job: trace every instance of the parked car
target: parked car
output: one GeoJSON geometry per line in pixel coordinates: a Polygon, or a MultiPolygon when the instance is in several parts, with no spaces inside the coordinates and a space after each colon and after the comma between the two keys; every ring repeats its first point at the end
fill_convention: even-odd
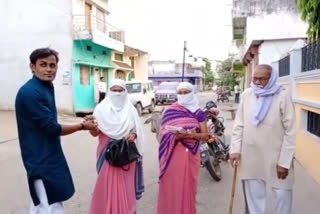
{"type": "Polygon", "coordinates": [[[153,113],[155,106],[155,95],[152,83],[151,81],[138,81],[134,81],[126,82],[126,88],[128,92],[129,97],[131,101],[136,108],[138,112],[139,116],[141,116],[143,112],[143,110],[148,109],[149,113],[153,113]]]}
{"type": "Polygon", "coordinates": [[[162,103],[160,104],[169,103],[167,102],[171,103],[177,101],[177,94],[176,92],[179,82],[162,82],[158,87],[155,93],[156,100],[156,104],[162,103]]]}

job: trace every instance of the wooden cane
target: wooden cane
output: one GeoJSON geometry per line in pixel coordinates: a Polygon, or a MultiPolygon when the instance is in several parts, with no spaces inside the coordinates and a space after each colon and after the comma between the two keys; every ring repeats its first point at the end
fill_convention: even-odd
{"type": "Polygon", "coordinates": [[[236,187],[237,171],[238,165],[236,164],[235,163],[234,170],[233,180],[232,187],[231,197],[229,209],[229,214],[232,214],[233,206],[235,191],[236,187]]]}

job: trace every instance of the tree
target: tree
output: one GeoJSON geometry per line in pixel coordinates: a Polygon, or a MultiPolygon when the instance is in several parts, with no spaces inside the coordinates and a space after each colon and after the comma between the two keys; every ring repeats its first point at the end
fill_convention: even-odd
{"type": "Polygon", "coordinates": [[[205,65],[202,72],[203,72],[204,80],[204,85],[207,86],[211,86],[212,88],[214,81],[214,76],[211,68],[211,64],[209,60],[205,58],[203,60],[205,63],[205,65]]]}
{"type": "Polygon", "coordinates": [[[219,63],[217,67],[217,72],[219,75],[221,80],[221,84],[224,86],[227,86],[233,88],[234,86],[234,85],[238,84],[237,80],[238,74],[237,72],[234,72],[233,65],[233,59],[231,58],[229,58],[219,63]]]}
{"type": "Polygon", "coordinates": [[[308,23],[309,27],[307,32],[310,41],[314,41],[320,38],[320,0],[296,0],[297,5],[298,9],[301,13],[301,18],[308,23]]]}

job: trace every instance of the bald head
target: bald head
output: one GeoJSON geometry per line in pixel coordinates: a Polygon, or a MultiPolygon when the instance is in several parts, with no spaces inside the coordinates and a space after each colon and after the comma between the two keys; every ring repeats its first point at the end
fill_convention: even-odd
{"type": "Polygon", "coordinates": [[[272,71],[272,67],[269,65],[265,64],[261,64],[256,67],[253,76],[253,83],[257,86],[261,88],[264,88],[268,83],[271,76],[272,71]]]}

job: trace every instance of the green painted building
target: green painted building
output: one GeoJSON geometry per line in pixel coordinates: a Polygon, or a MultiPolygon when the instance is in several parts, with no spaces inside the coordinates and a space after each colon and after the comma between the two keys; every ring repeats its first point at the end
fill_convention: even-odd
{"type": "Polygon", "coordinates": [[[73,99],[74,109],[75,113],[83,113],[92,112],[97,103],[99,94],[98,88],[97,88],[100,77],[105,77],[106,85],[108,86],[110,80],[109,73],[112,68],[110,64],[111,60],[111,52],[112,50],[94,43],[90,40],[74,40],[73,47],[73,99]]]}

